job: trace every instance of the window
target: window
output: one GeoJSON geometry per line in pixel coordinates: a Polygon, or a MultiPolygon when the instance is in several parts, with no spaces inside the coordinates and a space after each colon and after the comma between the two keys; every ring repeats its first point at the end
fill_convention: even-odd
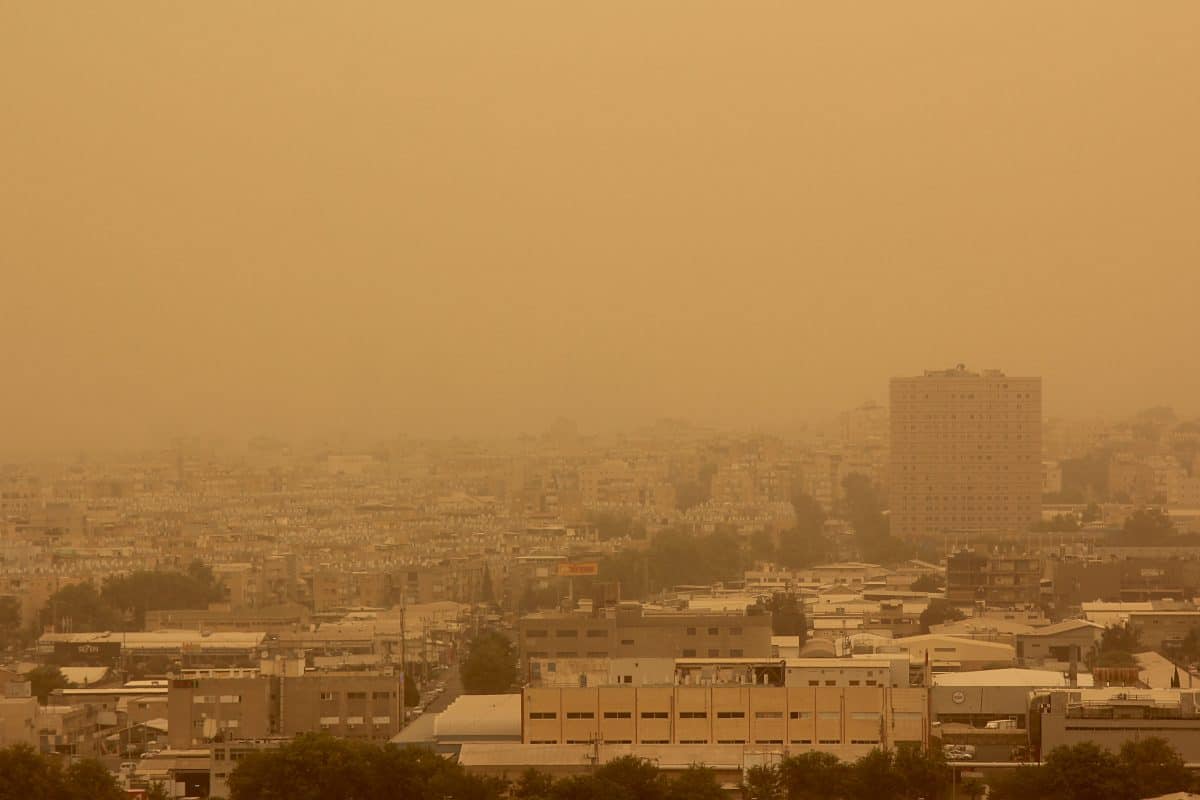
{"type": "Polygon", "coordinates": [[[548,635],[548,631],[545,629],[529,629],[525,631],[526,638],[543,638],[548,635]]]}
{"type": "Polygon", "coordinates": [[[606,711],[603,715],[605,719],[632,719],[632,712],[626,711],[606,711]]]}
{"type": "Polygon", "coordinates": [[[669,744],[671,740],[667,739],[642,739],[641,742],[643,744],[669,744]]]}
{"type": "Polygon", "coordinates": [[[719,744],[745,744],[745,739],[718,739],[717,742],[719,744]]]}
{"type": "Polygon", "coordinates": [[[586,653],[586,657],[591,658],[607,658],[608,656],[607,651],[589,651],[586,653]]]}
{"type": "Polygon", "coordinates": [[[374,692],[372,696],[376,700],[385,700],[389,699],[394,696],[394,693],[384,692],[374,692]]]}
{"type": "Polygon", "coordinates": [[[681,739],[679,744],[691,744],[695,745],[698,744],[703,745],[709,742],[705,739],[681,739]]]}
{"type": "Polygon", "coordinates": [[[865,712],[851,712],[850,717],[854,720],[875,721],[879,721],[881,714],[878,712],[873,712],[867,711],[865,712]]]}
{"type": "Polygon", "coordinates": [[[812,719],[812,711],[792,711],[789,715],[791,719],[812,719]]]}
{"type": "Polygon", "coordinates": [[[783,719],[783,711],[755,711],[755,719],[783,719]]]}
{"type": "Polygon", "coordinates": [[[824,683],[825,686],[836,686],[836,680],[826,680],[824,683]]]}
{"type": "Polygon", "coordinates": [[[530,743],[533,744],[546,744],[553,745],[558,743],[556,739],[542,740],[532,740],[531,738],[530,743]]]}
{"type": "Polygon", "coordinates": [[[719,634],[719,629],[715,627],[709,627],[707,630],[708,635],[714,636],[719,634]]]}
{"type": "Polygon", "coordinates": [[[558,629],[555,633],[556,637],[561,638],[578,638],[578,629],[558,629]]]}
{"type": "Polygon", "coordinates": [[[850,686],[858,686],[862,683],[861,682],[860,680],[850,680],[849,683],[850,686]]]}
{"type": "Polygon", "coordinates": [[[682,657],[687,658],[692,658],[696,657],[696,649],[683,649],[682,653],[682,657]]]}
{"type": "Polygon", "coordinates": [[[635,642],[633,639],[621,639],[621,645],[626,646],[633,646],[635,642]]]}
{"type": "Polygon", "coordinates": [[[529,719],[534,720],[552,720],[557,719],[557,712],[530,712],[529,719]]]}
{"type": "Polygon", "coordinates": [[[819,686],[820,682],[817,680],[809,680],[808,683],[809,686],[819,686]]]}
{"type": "Polygon", "coordinates": [[[594,719],[594,712],[587,711],[589,712],[575,711],[577,712],[566,712],[566,719],[594,719]]]}
{"type": "Polygon", "coordinates": [[[717,719],[740,719],[745,718],[745,713],[741,711],[721,711],[717,713],[717,719]]]}
{"type": "Polygon", "coordinates": [[[665,711],[644,711],[640,713],[641,719],[669,719],[669,714],[665,711]]]}
{"type": "Polygon", "coordinates": [[[708,657],[713,658],[719,657],[719,649],[708,649],[708,657]]]}
{"type": "Polygon", "coordinates": [[[555,658],[573,658],[577,657],[577,651],[559,651],[555,653],[555,658]]]}
{"type": "Polygon", "coordinates": [[[828,745],[835,745],[841,743],[841,739],[818,739],[819,744],[828,745]]]}
{"type": "Polygon", "coordinates": [[[681,711],[678,716],[682,719],[707,719],[707,711],[681,711]]]}
{"type": "Polygon", "coordinates": [[[602,742],[605,744],[632,744],[632,740],[618,739],[606,739],[602,742]]]}
{"type": "Polygon", "coordinates": [[[792,739],[791,744],[809,745],[813,744],[811,739],[792,739]]]}
{"type": "Polygon", "coordinates": [[[604,638],[608,636],[608,631],[604,629],[589,629],[586,634],[588,638],[604,638]]]}
{"type": "Polygon", "coordinates": [[[365,700],[368,694],[364,692],[347,692],[347,700],[365,700]]]}
{"type": "Polygon", "coordinates": [[[879,744],[879,739],[852,739],[850,744],[858,744],[875,745],[879,744]]]}
{"type": "Polygon", "coordinates": [[[686,630],[686,635],[693,636],[697,634],[697,629],[694,627],[687,627],[686,630]]]}
{"type": "Polygon", "coordinates": [[[783,745],[783,740],[781,739],[756,739],[755,742],[757,744],[768,744],[783,745]]]}
{"type": "Polygon", "coordinates": [[[730,650],[730,658],[742,658],[744,653],[743,649],[738,648],[734,648],[730,650]]]}
{"type": "Polygon", "coordinates": [[[730,628],[729,633],[733,636],[740,636],[744,633],[742,627],[738,626],[735,626],[730,628]]]}

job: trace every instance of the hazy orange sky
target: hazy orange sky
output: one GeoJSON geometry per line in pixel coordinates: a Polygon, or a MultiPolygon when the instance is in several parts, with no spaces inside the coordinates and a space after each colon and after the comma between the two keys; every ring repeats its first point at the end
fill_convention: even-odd
{"type": "Polygon", "coordinates": [[[1200,3],[1005,3],[415,2],[69,3],[8,1],[0,14],[0,450],[142,442],[166,432],[282,433],[351,429],[416,435],[537,430],[562,413],[591,430],[631,425],[666,413],[726,425],[789,427],[811,414],[886,397],[887,377],[960,363],[1044,376],[1047,414],[1116,414],[1157,403],[1200,412],[1200,3]]]}

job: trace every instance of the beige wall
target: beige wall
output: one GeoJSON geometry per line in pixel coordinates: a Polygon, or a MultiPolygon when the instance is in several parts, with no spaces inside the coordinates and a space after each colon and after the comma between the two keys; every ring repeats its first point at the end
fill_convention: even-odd
{"type": "Polygon", "coordinates": [[[561,689],[525,689],[523,701],[523,741],[527,744],[600,742],[614,744],[745,744],[784,745],[805,750],[855,745],[890,745],[900,741],[925,742],[927,735],[926,690],[855,687],[598,687],[561,689]]]}

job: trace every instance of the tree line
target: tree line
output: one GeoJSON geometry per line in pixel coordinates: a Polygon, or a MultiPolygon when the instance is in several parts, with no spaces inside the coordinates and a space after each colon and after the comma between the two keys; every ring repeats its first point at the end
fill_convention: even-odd
{"type": "Polygon", "coordinates": [[[195,560],[185,571],[165,570],[140,570],[124,575],[108,577],[99,588],[92,581],[65,586],[53,594],[42,611],[41,618],[44,625],[75,632],[143,630],[147,610],[202,609],[210,603],[222,600],[225,594],[209,567],[195,560]]]}
{"type": "MultiPolygon", "coordinates": [[[[78,760],[64,768],[59,759],[41,755],[31,747],[22,744],[0,749],[0,800],[127,800],[127,795],[106,767],[97,760],[89,759],[78,760]]],[[[149,792],[149,800],[166,800],[167,795],[160,785],[149,792]]]]}

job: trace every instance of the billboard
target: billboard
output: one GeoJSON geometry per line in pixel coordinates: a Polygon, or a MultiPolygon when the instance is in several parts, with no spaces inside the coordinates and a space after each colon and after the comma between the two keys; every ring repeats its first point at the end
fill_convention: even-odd
{"type": "Polygon", "coordinates": [[[569,577],[582,576],[594,576],[598,575],[598,563],[594,562],[581,562],[577,563],[559,563],[557,566],[557,575],[569,577]]]}

